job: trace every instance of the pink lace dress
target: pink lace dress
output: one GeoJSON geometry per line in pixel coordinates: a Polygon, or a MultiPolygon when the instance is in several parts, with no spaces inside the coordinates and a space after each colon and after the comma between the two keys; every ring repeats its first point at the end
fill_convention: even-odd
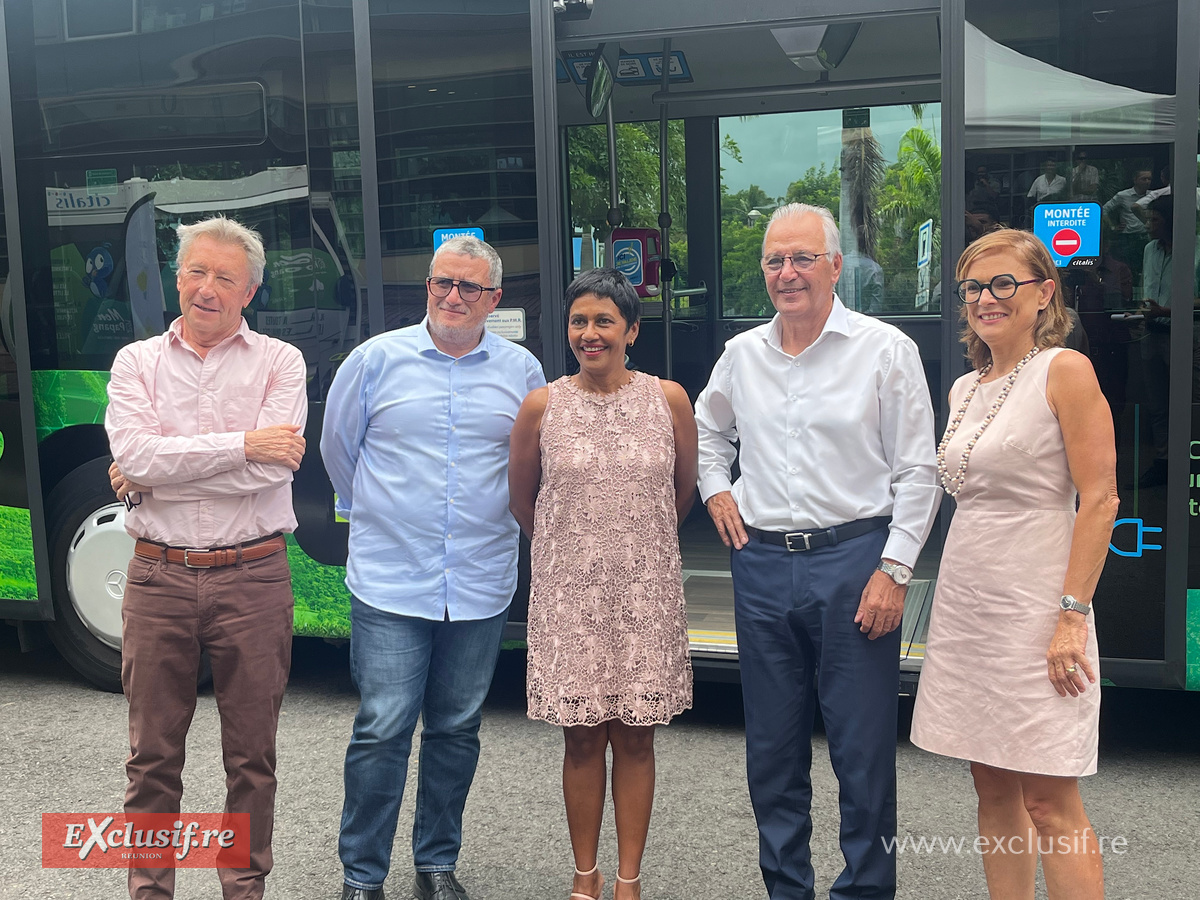
{"type": "Polygon", "coordinates": [[[566,376],[552,383],[541,426],[542,477],[535,510],[528,624],[528,716],[558,725],[595,725],[614,718],[632,726],[665,723],[692,704],[692,680],[674,497],[675,452],[671,412],[657,378],[636,372],[629,383],[610,395],[584,392],[566,376]]]}

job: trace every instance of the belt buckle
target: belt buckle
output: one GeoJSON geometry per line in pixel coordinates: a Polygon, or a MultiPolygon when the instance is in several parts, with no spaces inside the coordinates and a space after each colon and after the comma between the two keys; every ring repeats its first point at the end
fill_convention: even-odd
{"type": "Polygon", "coordinates": [[[813,533],[799,532],[793,532],[784,534],[786,549],[790,552],[801,552],[811,550],[810,541],[813,533]],[[793,546],[792,542],[794,538],[799,539],[803,539],[804,547],[793,546]]]}
{"type": "Polygon", "coordinates": [[[200,553],[207,553],[212,551],[196,548],[185,548],[183,551],[184,556],[183,561],[185,567],[198,569],[203,568],[211,568],[213,565],[204,565],[192,564],[189,559],[189,554],[193,552],[200,553]]]}

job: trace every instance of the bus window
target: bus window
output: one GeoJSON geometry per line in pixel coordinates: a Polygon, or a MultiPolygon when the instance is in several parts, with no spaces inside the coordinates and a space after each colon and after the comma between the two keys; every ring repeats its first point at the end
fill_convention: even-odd
{"type": "Polygon", "coordinates": [[[799,202],[828,207],[840,224],[844,268],[836,292],[848,308],[876,315],[938,314],[940,305],[933,297],[929,273],[940,273],[941,152],[939,142],[940,104],[932,104],[812,111],[720,119],[721,168],[722,317],[766,317],[774,314],[763,290],[759,260],[764,230],[774,209],[786,203],[799,202]],[[931,221],[930,248],[923,281],[918,263],[921,225],[931,221]]]}
{"type": "Polygon", "coordinates": [[[1167,572],[1163,549],[1170,539],[1163,531],[1167,509],[1167,431],[1189,425],[1168,420],[1170,336],[1181,319],[1156,312],[1170,306],[1172,259],[1170,164],[1173,156],[1175,72],[1175,0],[1158,0],[1106,13],[1104,22],[1061,4],[1054,17],[1045,17],[1045,4],[1016,0],[1001,7],[981,0],[967,0],[965,41],[968,64],[966,102],[967,240],[994,226],[1033,230],[1041,212],[1088,203],[1099,206],[1100,249],[1093,265],[1060,268],[1064,297],[1077,324],[1067,345],[1088,355],[1113,415],[1117,449],[1117,477],[1121,506],[1106,565],[1094,597],[1103,618],[1099,644],[1102,657],[1150,660],[1165,659],[1167,572]],[[1111,61],[1133,44],[1142,48],[1116,67],[1111,61]],[[1037,17],[1043,28],[1035,37],[1026,26],[1037,17]]]}
{"type": "Polygon", "coordinates": [[[13,287],[9,279],[9,255],[3,203],[3,190],[0,186],[0,545],[4,549],[0,566],[0,600],[34,601],[38,599],[29,508],[17,368],[12,349],[16,345],[13,287]]]}
{"type": "Polygon", "coordinates": [[[516,327],[501,332],[542,357],[536,180],[534,161],[533,98],[528,4],[514,0],[497,0],[487,5],[487,15],[436,17],[401,11],[402,4],[372,4],[371,21],[386,329],[414,324],[424,317],[427,299],[424,283],[437,231],[474,228],[500,253],[504,266],[503,292],[498,313],[510,317],[516,327]],[[453,65],[447,65],[445,47],[454,46],[453,65]]]}

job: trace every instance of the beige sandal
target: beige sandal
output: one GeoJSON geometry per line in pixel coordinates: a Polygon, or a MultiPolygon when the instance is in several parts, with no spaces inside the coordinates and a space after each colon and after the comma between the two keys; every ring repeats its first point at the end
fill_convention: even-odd
{"type": "MultiPolygon", "coordinates": [[[[603,892],[604,878],[600,875],[600,892],[594,896],[577,892],[571,892],[568,898],[580,898],[580,900],[598,900],[603,892]]],[[[577,868],[574,871],[577,876],[585,877],[596,873],[598,869],[598,862],[589,871],[582,871],[577,868]]]]}
{"type": "Polygon", "coordinates": [[[621,877],[618,870],[616,877],[618,882],[629,885],[638,884],[640,883],[640,873],[632,879],[628,879],[621,877]]]}

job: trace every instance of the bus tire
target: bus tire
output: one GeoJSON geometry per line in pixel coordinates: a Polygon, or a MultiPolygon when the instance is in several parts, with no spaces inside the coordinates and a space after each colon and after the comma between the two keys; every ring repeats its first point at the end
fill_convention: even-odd
{"type": "Polygon", "coordinates": [[[109,459],[101,458],[89,461],[68,473],[52,490],[45,505],[51,567],[51,584],[55,620],[45,624],[50,637],[62,657],[80,674],[102,690],[121,692],[120,616],[124,585],[124,572],[133,551],[133,539],[124,532],[124,505],[115,499],[108,475],[109,459]]]}
{"type": "MultiPolygon", "coordinates": [[[[133,555],[134,539],[124,531],[125,506],[115,498],[108,474],[110,459],[99,457],[71,471],[52,490],[46,504],[52,574],[51,581],[55,619],[45,624],[50,638],[62,657],[86,679],[105,691],[121,693],[121,610],[127,565],[133,555]]],[[[198,687],[208,684],[213,676],[208,652],[202,652],[197,679],[198,687]]]]}

